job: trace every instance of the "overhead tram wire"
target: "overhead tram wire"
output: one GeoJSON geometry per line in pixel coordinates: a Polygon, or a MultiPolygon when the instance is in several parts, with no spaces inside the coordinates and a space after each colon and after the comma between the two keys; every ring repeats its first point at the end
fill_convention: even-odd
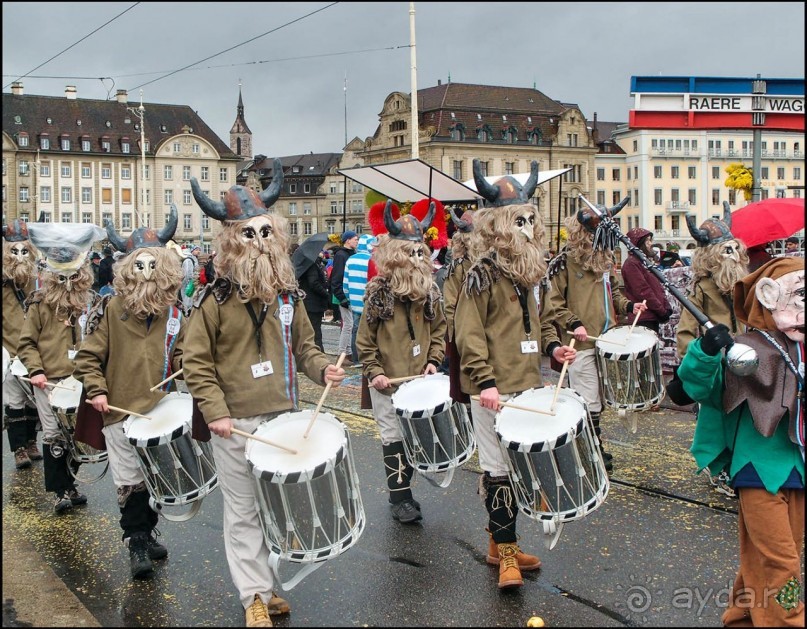
{"type": "Polygon", "coordinates": [[[254,37],[229,48],[216,53],[198,61],[147,82],[134,87],[127,91],[133,92],[135,90],[173,75],[193,67],[194,66],[240,47],[302,20],[331,7],[339,3],[333,2],[327,5],[300,17],[290,21],[260,35],[254,37]]]}
{"type": "Polygon", "coordinates": [[[52,57],[8,84],[4,85],[2,89],[6,89],[15,82],[30,75],[30,74],[58,57],[91,36],[141,3],[136,1],[135,3],[108,21],[63,50],[52,57]]]}

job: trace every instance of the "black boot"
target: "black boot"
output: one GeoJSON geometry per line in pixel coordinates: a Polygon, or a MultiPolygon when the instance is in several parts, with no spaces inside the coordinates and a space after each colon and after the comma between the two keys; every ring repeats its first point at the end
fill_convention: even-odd
{"type": "Polygon", "coordinates": [[[42,460],[43,457],[37,445],[37,434],[40,424],[38,413],[36,408],[26,406],[25,410],[27,433],[27,441],[26,445],[28,455],[31,460],[42,460]]]}
{"type": "Polygon", "coordinates": [[[149,495],[143,482],[135,486],[118,487],[118,501],[121,514],[120,525],[124,532],[124,538],[129,537],[138,532],[145,532],[147,539],[148,554],[150,559],[157,560],[166,558],[168,554],[167,548],[158,542],[156,536],[160,534],[155,528],[159,518],[158,514],[152,509],[149,503],[149,495]]]}
{"type": "Polygon", "coordinates": [[[45,488],[47,492],[66,493],[75,488],[75,481],[68,469],[68,459],[69,457],[66,444],[60,441],[43,444],[44,472],[45,488]]]}
{"type": "Polygon", "coordinates": [[[31,467],[31,460],[27,451],[27,428],[24,413],[24,409],[14,409],[6,406],[5,411],[7,422],[7,432],[10,450],[15,455],[15,467],[19,470],[31,467]]]}
{"type": "Polygon", "coordinates": [[[508,477],[493,477],[486,471],[483,476],[482,484],[486,509],[489,515],[489,530],[494,542],[498,544],[505,543],[513,543],[517,542],[516,529],[516,520],[518,509],[512,488],[508,477]]]}
{"type": "Polygon", "coordinates": [[[124,539],[124,543],[128,546],[130,558],[130,567],[132,578],[149,578],[153,575],[154,569],[153,563],[148,554],[148,538],[146,533],[138,532],[124,539]]]}
{"type": "Polygon", "coordinates": [[[414,470],[407,460],[405,454],[403,441],[399,441],[386,445],[382,445],[382,449],[388,488],[390,492],[390,500],[393,518],[403,523],[412,523],[422,519],[419,503],[414,500],[411,490],[411,481],[414,470]]]}
{"type": "Polygon", "coordinates": [[[592,412],[590,413],[595,434],[599,443],[599,448],[601,456],[603,460],[604,466],[607,472],[611,472],[613,470],[612,455],[604,450],[603,443],[602,444],[600,422],[601,412],[596,413],[592,412]]]}

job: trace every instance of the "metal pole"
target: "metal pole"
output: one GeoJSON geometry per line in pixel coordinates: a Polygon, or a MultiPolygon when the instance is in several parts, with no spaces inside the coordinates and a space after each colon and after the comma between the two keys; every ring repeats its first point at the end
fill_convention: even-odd
{"type": "Polygon", "coordinates": [[[752,185],[752,202],[756,202],[761,200],[761,189],[759,185],[761,170],[761,157],[762,133],[761,126],[765,123],[766,82],[761,80],[761,75],[757,73],[757,79],[753,82],[752,95],[752,124],[755,126],[753,130],[752,185]]]}
{"type": "Polygon", "coordinates": [[[344,146],[346,147],[348,142],[347,125],[347,76],[345,71],[344,88],[343,87],[344,92],[344,129],[345,133],[344,140],[344,146]]]}
{"type": "Polygon", "coordinates": [[[409,11],[410,19],[410,53],[411,75],[411,128],[412,142],[411,157],[416,160],[419,156],[418,114],[417,74],[415,35],[415,11],[414,2],[410,2],[410,7],[409,11]]]}
{"type": "Polygon", "coordinates": [[[343,202],[342,225],[342,234],[347,230],[347,217],[346,219],[347,211],[347,178],[344,174],[344,181],[343,202]]]}

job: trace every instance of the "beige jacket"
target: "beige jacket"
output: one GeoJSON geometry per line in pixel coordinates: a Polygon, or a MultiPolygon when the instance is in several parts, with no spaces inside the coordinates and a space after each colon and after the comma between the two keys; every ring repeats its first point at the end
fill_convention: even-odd
{"type": "MultiPolygon", "coordinates": [[[[24,304],[20,302],[14,284],[11,280],[3,280],[3,288],[2,341],[4,346],[13,358],[17,353],[17,347],[25,316],[25,309],[24,304]]],[[[26,286],[19,292],[24,302],[35,291],[36,279],[32,278],[26,286]]]]}
{"type": "MultiPolygon", "coordinates": [[[[721,323],[727,326],[733,335],[744,332],[746,327],[738,323],[733,315],[733,304],[730,297],[722,294],[712,279],[708,277],[703,277],[693,283],[687,296],[690,302],[702,312],[715,324],[721,323]]],[[[679,358],[683,359],[690,341],[701,336],[700,325],[695,318],[687,309],[682,307],[680,320],[676,333],[676,350],[679,358]]]]}
{"type": "MultiPolygon", "coordinates": [[[[73,376],[83,383],[87,399],[91,399],[99,395],[107,395],[108,404],[146,415],[166,394],[159,390],[150,393],[150,388],[181,367],[182,347],[187,321],[178,309],[180,325],[169,350],[170,372],[165,375],[166,345],[166,328],[169,318],[169,309],[154,318],[148,327],[146,321],[125,315],[121,297],[112,297],[107,304],[97,328],[87,336],[76,358],[73,376]]],[[[103,415],[105,427],[122,421],[128,415],[115,411],[103,415]]]]}
{"type": "Polygon", "coordinates": [[[471,262],[466,258],[462,259],[450,265],[447,276],[444,281],[442,290],[444,301],[444,307],[447,324],[447,340],[452,341],[454,337],[454,317],[461,288],[468,270],[471,266],[471,262]]]}
{"type": "MultiPolygon", "coordinates": [[[[316,382],[324,385],[324,370],[331,361],[314,344],[314,332],[299,294],[283,296],[288,302],[283,309],[290,317],[290,326],[281,325],[281,305],[279,301],[271,304],[260,330],[262,342],[262,360],[271,362],[272,373],[258,378],[253,377],[251,366],[260,362],[254,326],[245,304],[240,301],[227,279],[219,279],[213,284],[209,284],[197,295],[194,310],[190,316],[183,344],[183,374],[190,393],[197,401],[207,424],[222,417],[241,418],[296,409],[298,402],[298,369],[316,382]]],[[[252,306],[256,317],[260,316],[262,306],[253,299],[252,306]]]]}
{"type": "Polygon", "coordinates": [[[477,394],[483,389],[496,386],[500,393],[520,393],[528,389],[543,386],[540,368],[542,352],[547,352],[551,344],[560,342],[546,311],[540,315],[534,289],[525,291],[530,323],[530,339],[537,342],[538,351],[534,353],[523,353],[521,343],[527,340],[522,309],[513,281],[503,276],[489,259],[481,259],[471,267],[459,295],[454,321],[455,341],[461,360],[460,384],[464,393],[477,394]]]}

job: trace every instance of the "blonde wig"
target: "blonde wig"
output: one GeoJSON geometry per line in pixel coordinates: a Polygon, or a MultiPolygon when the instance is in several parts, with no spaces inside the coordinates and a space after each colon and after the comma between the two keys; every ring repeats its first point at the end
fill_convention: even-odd
{"type": "Polygon", "coordinates": [[[127,312],[139,319],[144,319],[151,315],[157,315],[165,312],[168,306],[176,304],[183,277],[180,261],[174,251],[160,247],[146,247],[133,250],[113,265],[114,277],[113,284],[116,294],[122,298],[127,312]],[[135,265],[136,259],[142,252],[155,256],[155,269],[150,279],[146,281],[142,274],[136,272],[135,265]]]}
{"type": "Polygon", "coordinates": [[[57,273],[47,270],[42,273],[42,302],[51,308],[55,313],[57,320],[67,320],[72,317],[78,317],[85,310],[94,294],[91,290],[93,279],[92,273],[86,264],[77,271],[68,271],[64,273],[57,273]],[[71,277],[75,273],[78,277],[71,281],[70,291],[66,287],[66,283],[61,283],[58,278],[60,274],[71,277]]]}
{"type": "Polygon", "coordinates": [[[255,299],[267,304],[274,302],[280,292],[294,292],[298,285],[289,253],[288,222],[284,217],[276,214],[267,214],[273,233],[272,238],[261,240],[262,246],[260,250],[251,243],[243,243],[241,231],[243,225],[241,221],[224,221],[215,246],[217,253],[214,259],[214,267],[218,278],[229,279],[238,289],[238,299],[245,303],[255,299]]]}
{"type": "Polygon", "coordinates": [[[543,221],[537,208],[530,204],[513,204],[500,207],[491,207],[480,210],[475,214],[472,246],[474,259],[484,254],[495,253],[498,268],[508,277],[521,286],[529,287],[539,283],[546,271],[546,236],[543,221]],[[527,240],[515,227],[516,218],[526,210],[534,212],[533,240],[527,240]]]}
{"type": "Polygon", "coordinates": [[[466,259],[470,259],[471,256],[472,242],[474,235],[474,231],[468,232],[463,232],[458,229],[453,235],[451,241],[451,246],[452,260],[457,260],[462,258],[466,259]]]}
{"type": "Polygon", "coordinates": [[[569,255],[586,270],[590,270],[598,274],[607,272],[614,268],[615,262],[614,252],[607,249],[593,250],[593,236],[577,219],[575,214],[563,220],[567,229],[568,238],[566,247],[569,255]]]}
{"type": "Polygon", "coordinates": [[[749,258],[746,247],[741,241],[733,240],[738,245],[739,261],[724,257],[722,254],[728,241],[696,248],[692,256],[693,281],[697,281],[705,277],[711,277],[720,292],[728,295],[732,295],[735,283],[745,277],[748,273],[749,258]]]}
{"type": "Polygon", "coordinates": [[[11,242],[3,240],[3,246],[2,265],[3,281],[12,281],[17,288],[24,288],[28,283],[36,274],[36,262],[38,255],[38,251],[35,246],[28,241],[17,241],[11,242]],[[24,245],[29,251],[28,258],[22,261],[11,253],[12,245],[24,245]]]}
{"type": "Polygon", "coordinates": [[[399,299],[405,298],[417,303],[425,303],[433,283],[432,268],[429,249],[426,243],[392,238],[388,234],[379,236],[379,245],[374,249],[373,257],[379,276],[386,278],[389,282],[392,293],[399,299]],[[413,265],[411,254],[416,247],[422,247],[423,257],[421,261],[413,265]]]}

